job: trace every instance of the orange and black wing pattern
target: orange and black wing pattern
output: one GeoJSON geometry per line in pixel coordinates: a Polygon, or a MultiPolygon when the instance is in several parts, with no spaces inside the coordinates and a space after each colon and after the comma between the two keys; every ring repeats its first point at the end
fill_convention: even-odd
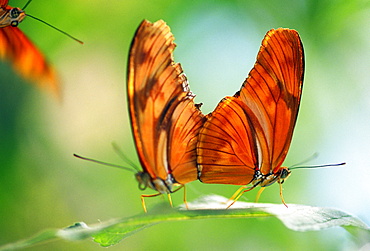
{"type": "Polygon", "coordinates": [[[54,70],[48,63],[41,52],[34,45],[18,27],[11,26],[13,21],[18,19],[20,23],[25,16],[24,12],[15,7],[14,9],[20,10],[15,12],[20,15],[14,18],[14,14],[11,14],[12,7],[8,6],[7,7],[8,1],[0,1],[0,59],[8,61],[12,63],[14,69],[24,78],[34,83],[41,88],[49,89],[57,95],[60,94],[59,84],[54,70]]]}
{"type": "Polygon", "coordinates": [[[131,45],[128,66],[128,103],[133,133],[136,147],[143,170],[150,175],[150,182],[157,180],[163,181],[170,188],[172,184],[184,184],[197,179],[196,153],[196,144],[199,131],[204,122],[204,117],[194,102],[195,95],[190,92],[187,80],[180,65],[173,60],[173,52],[175,47],[174,38],[169,28],[164,21],[160,20],[154,23],[144,20],[137,30],[131,45]]]}
{"type": "Polygon", "coordinates": [[[270,30],[263,40],[254,66],[241,88],[233,97],[226,97],[218,105],[214,112],[206,116],[207,120],[200,132],[197,146],[198,158],[199,177],[202,182],[207,183],[246,185],[253,181],[257,172],[265,177],[279,171],[288,151],[297,117],[301,97],[304,71],[304,58],[303,47],[298,34],[295,30],[279,28],[270,30]]]}

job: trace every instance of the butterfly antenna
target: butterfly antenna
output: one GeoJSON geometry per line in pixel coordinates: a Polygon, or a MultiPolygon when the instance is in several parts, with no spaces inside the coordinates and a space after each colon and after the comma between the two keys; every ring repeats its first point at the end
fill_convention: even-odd
{"type": "Polygon", "coordinates": [[[132,169],[118,165],[113,164],[100,161],[97,160],[84,157],[81,156],[76,154],[73,154],[73,156],[81,159],[89,161],[100,164],[104,165],[118,168],[130,171],[131,172],[136,173],[136,171],[132,169]]]}
{"type": "MultiPolygon", "coordinates": [[[[28,16],[52,28],[65,35],[81,44],[83,44],[85,43],[80,40],[76,38],[62,30],[42,20],[36,17],[29,14],[25,14],[28,16]]],[[[26,6],[26,8],[28,4],[27,2],[26,6]]]]}
{"type": "Polygon", "coordinates": [[[304,166],[296,166],[289,168],[290,170],[295,169],[300,169],[315,168],[330,167],[337,166],[341,166],[347,164],[344,162],[340,163],[330,164],[320,165],[304,166]]]}
{"type": "Polygon", "coordinates": [[[319,154],[317,153],[315,153],[313,154],[304,160],[300,162],[293,165],[294,166],[289,167],[289,169],[293,168],[293,169],[297,166],[299,166],[312,160],[317,158],[319,154]]]}
{"type": "Polygon", "coordinates": [[[127,163],[139,172],[140,170],[133,161],[130,160],[123,152],[115,142],[112,142],[112,145],[115,151],[121,158],[121,159],[127,163]]]}
{"type": "Polygon", "coordinates": [[[29,0],[22,9],[22,10],[26,10],[25,9],[32,1],[33,0],[29,0]]]}

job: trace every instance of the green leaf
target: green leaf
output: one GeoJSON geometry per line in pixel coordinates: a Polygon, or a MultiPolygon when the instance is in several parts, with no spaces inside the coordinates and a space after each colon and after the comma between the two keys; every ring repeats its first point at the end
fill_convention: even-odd
{"type": "Polygon", "coordinates": [[[90,225],[81,222],[60,230],[48,230],[28,239],[24,240],[1,247],[0,250],[12,250],[27,247],[53,239],[63,239],[73,241],[92,237],[94,241],[105,247],[113,245],[143,229],[162,222],[201,219],[230,218],[276,217],[288,228],[295,231],[316,231],[332,227],[339,226],[343,227],[362,242],[370,240],[370,231],[368,226],[356,217],[342,211],[330,208],[323,208],[301,205],[289,204],[288,208],[281,204],[249,203],[236,201],[231,208],[226,210],[228,199],[215,195],[202,197],[194,202],[188,203],[189,210],[183,205],[177,208],[170,208],[167,203],[162,203],[153,208],[147,213],[141,213],[135,216],[126,218],[114,219],[108,221],[90,225]]]}

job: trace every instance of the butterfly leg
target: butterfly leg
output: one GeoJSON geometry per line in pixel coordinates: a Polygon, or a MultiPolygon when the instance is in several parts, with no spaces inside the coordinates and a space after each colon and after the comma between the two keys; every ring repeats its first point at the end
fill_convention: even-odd
{"type": "Polygon", "coordinates": [[[141,195],[141,201],[144,212],[147,213],[147,209],[146,206],[144,197],[145,198],[151,197],[155,197],[162,194],[160,193],[156,193],[158,194],[146,195],[141,195]]]}
{"type": "Polygon", "coordinates": [[[238,196],[241,192],[242,190],[246,188],[245,186],[241,186],[229,199],[226,204],[227,204],[231,201],[234,201],[236,197],[240,198],[238,196]]]}
{"type": "Polygon", "coordinates": [[[171,195],[169,192],[167,195],[169,203],[171,207],[172,208],[173,208],[173,204],[171,195]]]}
{"type": "Polygon", "coordinates": [[[242,190],[246,188],[246,186],[243,186],[239,188],[228,201],[227,204],[232,200],[232,203],[228,205],[226,209],[230,208],[244,193],[249,191],[253,189],[255,186],[252,187],[246,190],[242,191],[242,190]]]}
{"type": "Polygon", "coordinates": [[[265,189],[267,187],[261,187],[256,196],[255,202],[257,203],[262,193],[265,189]]]}
{"type": "Polygon", "coordinates": [[[285,202],[283,195],[283,190],[282,183],[281,182],[277,182],[279,183],[280,191],[280,196],[283,204],[288,208],[287,204],[285,202]]]}
{"type": "MultiPolygon", "coordinates": [[[[184,203],[187,209],[189,209],[188,206],[188,204],[186,198],[186,190],[185,185],[181,185],[180,187],[173,191],[173,193],[181,189],[182,187],[184,190],[184,203]]],[[[170,200],[171,207],[173,207],[172,204],[172,200],[168,199],[170,200]]],[[[168,195],[170,195],[169,193],[168,195]]]]}
{"type": "Polygon", "coordinates": [[[189,210],[189,209],[186,197],[186,189],[185,185],[183,185],[184,191],[184,198],[183,196],[184,200],[183,201],[185,205],[187,210],[189,210]]]}
{"type": "MultiPolygon", "coordinates": [[[[141,195],[141,200],[143,209],[146,214],[147,212],[147,210],[145,202],[145,198],[151,197],[155,197],[163,194],[159,193],[156,193],[158,194],[145,195],[141,195]]],[[[181,189],[182,188],[184,188],[184,202],[188,210],[188,207],[186,199],[186,190],[184,185],[181,185],[179,188],[175,189],[172,193],[177,191],[181,189]]],[[[171,198],[171,193],[167,193],[168,200],[171,207],[173,207],[172,196],[171,198]]]]}

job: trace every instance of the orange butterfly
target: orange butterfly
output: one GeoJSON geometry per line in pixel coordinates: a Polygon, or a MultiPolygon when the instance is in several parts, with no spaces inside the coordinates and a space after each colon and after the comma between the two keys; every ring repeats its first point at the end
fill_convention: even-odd
{"type": "Polygon", "coordinates": [[[17,26],[26,16],[25,12],[19,8],[15,8],[8,6],[8,0],[0,0],[0,58],[4,60],[10,60],[12,63],[14,68],[18,71],[21,76],[34,82],[40,87],[45,88],[50,88],[54,93],[59,94],[59,84],[54,70],[46,61],[43,55],[17,26]]]}
{"type": "Polygon", "coordinates": [[[153,195],[142,195],[142,200],[145,211],[144,197],[150,197],[162,194],[169,194],[173,192],[173,185],[182,185],[197,179],[196,152],[196,143],[198,134],[205,118],[194,101],[195,95],[190,91],[187,80],[179,63],[174,63],[173,52],[175,47],[174,38],[169,28],[164,21],[160,20],[154,23],[144,20],[137,30],[131,45],[128,66],[128,83],[127,88],[130,118],[137,151],[143,171],[136,174],[140,189],[144,190],[147,186],[159,192],[153,195]]]}
{"type": "MultiPolygon", "coordinates": [[[[194,94],[190,91],[187,79],[179,63],[174,63],[173,52],[175,48],[174,37],[169,28],[162,19],[154,23],[144,20],[138,28],[132,41],[129,55],[127,91],[130,119],[137,152],[143,171],[139,171],[134,175],[139,183],[139,189],[144,190],[148,187],[159,193],[149,195],[141,195],[142,205],[145,212],[146,208],[144,198],[157,196],[161,194],[168,194],[169,201],[172,206],[170,194],[183,187],[187,183],[197,180],[196,151],[196,145],[198,134],[205,120],[204,116],[199,109],[201,104],[194,104],[194,94]],[[174,186],[180,187],[173,191],[174,186]]],[[[74,154],[75,157],[99,163],[132,171],[132,169],[87,158],[74,154]]],[[[125,156],[121,154],[126,161],[130,162],[125,156]]],[[[186,205],[185,191],[184,189],[184,201],[186,205]]]]}
{"type": "Polygon", "coordinates": [[[266,187],[277,181],[280,185],[281,200],[285,204],[282,194],[281,184],[287,179],[291,172],[288,168],[281,166],[287,154],[297,117],[301,97],[304,71],[304,55],[302,43],[298,34],[295,30],[279,28],[268,32],[262,42],[255,65],[239,91],[232,97],[225,97],[211,114],[207,115],[207,120],[200,132],[197,146],[199,178],[203,183],[244,185],[231,197],[235,201],[245,192],[251,190],[257,186],[266,187]],[[250,183],[250,188],[241,192],[250,183]]]}

